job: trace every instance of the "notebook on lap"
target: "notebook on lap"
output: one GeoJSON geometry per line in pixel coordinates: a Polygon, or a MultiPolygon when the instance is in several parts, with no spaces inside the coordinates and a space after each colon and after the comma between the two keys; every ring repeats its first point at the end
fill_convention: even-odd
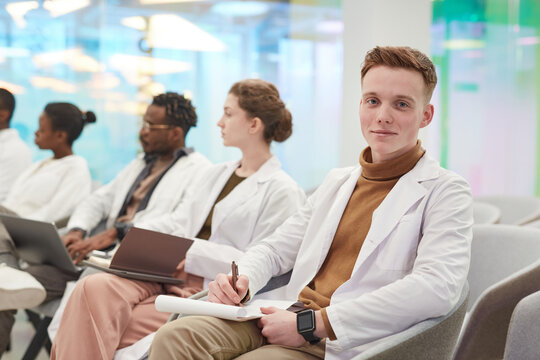
{"type": "Polygon", "coordinates": [[[20,258],[29,263],[52,265],[69,273],[78,273],[80,269],[74,264],[62,241],[54,224],[40,221],[32,220],[10,215],[0,214],[0,219],[14,242],[20,258]]]}
{"type": "Polygon", "coordinates": [[[113,256],[109,266],[103,263],[95,263],[91,261],[82,262],[87,265],[122,277],[140,280],[176,284],[181,284],[183,281],[172,276],[175,271],[178,264],[184,259],[189,248],[192,244],[193,240],[162,233],[133,227],[128,232],[113,256]]]}

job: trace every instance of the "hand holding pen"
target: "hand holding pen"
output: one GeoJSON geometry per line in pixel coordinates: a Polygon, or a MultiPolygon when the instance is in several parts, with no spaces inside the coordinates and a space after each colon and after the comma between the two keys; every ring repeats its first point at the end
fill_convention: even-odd
{"type": "Polygon", "coordinates": [[[249,279],[244,275],[239,275],[237,264],[233,261],[231,269],[233,274],[229,275],[223,274],[218,274],[215,280],[209,283],[208,301],[211,302],[233,305],[239,305],[242,299],[246,296],[249,286],[249,279]]]}

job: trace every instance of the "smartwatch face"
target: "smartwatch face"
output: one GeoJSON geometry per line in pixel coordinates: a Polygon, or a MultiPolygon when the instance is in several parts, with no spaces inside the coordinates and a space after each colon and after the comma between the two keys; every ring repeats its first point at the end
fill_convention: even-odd
{"type": "Polygon", "coordinates": [[[297,323],[298,331],[300,332],[312,330],[314,329],[314,316],[312,311],[304,311],[297,314],[297,323]]]}

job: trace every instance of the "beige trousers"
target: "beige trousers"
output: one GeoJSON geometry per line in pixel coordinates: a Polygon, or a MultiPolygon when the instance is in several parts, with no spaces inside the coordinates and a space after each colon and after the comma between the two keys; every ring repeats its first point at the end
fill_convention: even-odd
{"type": "Polygon", "coordinates": [[[170,314],[156,311],[154,305],[155,298],[160,294],[174,294],[182,296],[189,296],[201,289],[193,289],[182,294],[183,289],[168,285],[157,283],[124,279],[111,274],[99,273],[84,278],[79,281],[68,302],[52,347],[51,359],[76,359],[81,360],[112,359],[116,350],[130,345],[156,330],[168,320],[170,314]]]}
{"type": "Polygon", "coordinates": [[[299,348],[265,344],[265,339],[257,326],[257,321],[237,322],[206,316],[187,316],[162,326],[158,331],[153,341],[149,355],[149,360],[184,359],[238,359],[243,360],[276,359],[284,360],[293,359],[324,359],[325,345],[324,341],[316,345],[311,345],[307,342],[299,348]]]}

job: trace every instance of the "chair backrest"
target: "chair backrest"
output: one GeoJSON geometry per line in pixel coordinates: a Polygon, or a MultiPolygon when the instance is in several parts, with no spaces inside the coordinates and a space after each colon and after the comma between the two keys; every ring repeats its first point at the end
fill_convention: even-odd
{"type": "Polygon", "coordinates": [[[475,305],[462,331],[454,357],[457,360],[475,360],[502,359],[503,357],[508,327],[512,313],[517,303],[526,296],[540,290],[540,259],[524,269],[489,287],[481,296],[475,305]]]}
{"type": "Polygon", "coordinates": [[[540,220],[534,220],[536,221],[529,222],[523,226],[538,228],[540,228],[540,220]]]}
{"type": "Polygon", "coordinates": [[[397,359],[404,360],[421,360],[436,359],[440,360],[451,359],[466,311],[469,291],[468,283],[463,288],[459,301],[447,315],[422,321],[403,331],[383,339],[376,344],[352,359],[356,360],[393,360],[397,359]]]}
{"type": "Polygon", "coordinates": [[[513,312],[510,322],[504,354],[504,360],[536,360],[540,359],[540,290],[524,298],[518,303],[513,312]]]}
{"type": "Polygon", "coordinates": [[[489,203],[499,208],[501,212],[501,216],[498,223],[505,224],[521,225],[539,218],[540,216],[540,198],[532,196],[520,196],[499,195],[495,196],[487,196],[475,197],[475,202],[489,203]]]}
{"type": "Polygon", "coordinates": [[[494,224],[498,222],[501,216],[501,212],[499,208],[494,205],[477,201],[473,201],[473,212],[474,224],[494,224]]]}
{"type": "Polygon", "coordinates": [[[470,288],[469,310],[473,307],[480,295],[490,286],[513,274],[540,259],[540,229],[508,225],[474,225],[473,230],[473,237],[471,249],[471,262],[468,279],[470,288]]]}

